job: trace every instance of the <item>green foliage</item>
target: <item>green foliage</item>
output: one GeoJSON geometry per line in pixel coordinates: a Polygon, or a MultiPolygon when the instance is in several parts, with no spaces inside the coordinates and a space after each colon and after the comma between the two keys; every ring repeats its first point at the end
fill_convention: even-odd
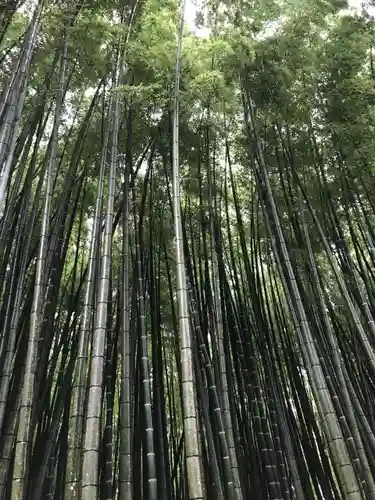
{"type": "MultiPolygon", "coordinates": [[[[181,66],[179,140],[181,196],[188,248],[197,264],[196,285],[201,295],[198,314],[203,324],[212,322],[211,262],[202,247],[214,245],[211,225],[219,219],[223,268],[231,280],[236,271],[241,282],[235,292],[222,285],[222,292],[232,296],[223,311],[228,315],[233,305],[239,323],[243,322],[241,309],[257,303],[258,295],[269,294],[280,288],[281,298],[254,308],[254,315],[284,316],[283,326],[275,325],[274,332],[295,346],[298,335],[288,315],[282,275],[278,274],[265,217],[261,209],[262,195],[269,205],[270,194],[264,195],[266,175],[261,172],[259,157],[263,156],[275,205],[290,256],[308,311],[316,306],[306,246],[301,233],[301,208],[304,194],[334,248],[339,230],[353,242],[356,236],[365,248],[351,188],[344,183],[361,184],[354,192],[369,213],[369,226],[374,226],[373,205],[362,193],[375,187],[375,76],[372,50],[375,45],[375,23],[371,16],[344,14],[345,0],[244,0],[240,2],[208,2],[197,17],[197,25],[209,24],[211,35],[201,39],[187,26],[184,33],[181,66]],[[254,270],[262,269],[254,283],[247,283],[246,251],[254,270]],[[226,190],[229,181],[227,147],[230,152],[234,183],[226,190]],[[236,219],[234,185],[243,223],[236,219]],[[244,121],[251,104],[251,124],[244,121]],[[302,196],[297,179],[305,191],[302,196]]],[[[135,221],[139,223],[140,205],[145,194],[145,212],[137,231],[142,232],[141,265],[144,274],[146,310],[145,321],[153,336],[160,332],[166,364],[178,388],[175,320],[172,295],[176,287],[174,272],[169,284],[168,265],[174,254],[173,212],[170,205],[172,122],[178,25],[178,3],[174,0],[141,0],[133,26],[128,25],[130,4],[103,0],[85,2],[76,20],[72,2],[47,2],[32,57],[17,149],[12,167],[8,200],[13,211],[8,211],[11,233],[3,226],[1,254],[5,293],[25,292],[36,259],[46,185],[36,192],[39,181],[45,181],[45,166],[51,163],[51,136],[58,93],[64,41],[68,41],[63,113],[58,133],[54,190],[51,200],[51,228],[45,244],[59,252],[46,252],[45,265],[62,272],[62,285],[56,294],[64,313],[51,316],[51,324],[67,314],[71,292],[85,287],[84,273],[88,260],[88,241],[96,198],[100,160],[105,158],[103,221],[109,192],[108,167],[112,159],[118,162],[114,209],[117,226],[113,238],[104,232],[98,246],[103,258],[104,239],[112,242],[111,266],[114,305],[113,338],[121,336],[123,233],[121,228],[124,191],[124,160],[132,169],[131,211],[136,215],[130,223],[131,260],[134,256],[135,221]],[[23,254],[27,238],[19,230],[18,214],[30,217],[32,206],[36,206],[31,248],[23,254]],[[113,77],[119,49],[126,41],[124,78],[114,90],[113,77]],[[150,306],[151,266],[156,269],[156,307],[150,306]],[[101,81],[100,94],[91,116],[87,115],[93,93],[101,81]],[[120,123],[118,132],[108,103],[116,100],[120,123]],[[55,245],[65,238],[67,245],[67,258],[60,262],[61,249],[55,245]],[[15,275],[30,266],[20,289],[15,275]],[[77,211],[69,234],[69,218],[77,205],[77,211]],[[108,125],[109,141],[105,150],[102,142],[108,125]],[[84,184],[78,200],[73,199],[83,178],[84,184]],[[25,184],[28,172],[32,172],[30,192],[25,184]],[[15,268],[7,267],[7,260],[16,262],[15,268]],[[39,134],[43,137],[34,154],[39,134]],[[80,235],[82,249],[76,249],[80,235]],[[136,178],[132,174],[141,165],[136,178]],[[124,10],[124,23],[119,21],[124,10]]],[[[0,48],[0,56],[11,48],[1,64],[0,83],[6,82],[17,67],[22,37],[28,25],[28,16],[16,12],[0,48]]],[[[334,309],[343,300],[319,232],[310,217],[306,224],[313,252],[334,309]]],[[[21,355],[29,335],[27,306],[20,309],[20,327],[16,329],[21,355]]],[[[165,405],[175,420],[177,450],[182,420],[179,394],[176,388],[176,406],[169,400],[165,405]]],[[[54,410],[49,408],[37,432],[49,433],[48,420],[54,420],[54,410]]],[[[253,336],[256,350],[266,332],[263,321],[256,326],[263,334],[253,336]]],[[[139,316],[132,326],[132,343],[139,337],[139,316]]],[[[133,295],[132,316],[138,316],[139,298],[133,295]]],[[[350,336],[351,320],[342,321],[345,336],[350,336]]],[[[68,327],[70,338],[78,338],[78,326],[68,327]]],[[[4,332],[8,332],[8,307],[4,309],[4,332]]],[[[133,287],[136,274],[130,263],[129,278],[133,287]]],[[[100,289],[103,282],[96,275],[93,284],[100,289]]],[[[298,365],[301,361],[300,346],[296,346],[298,365]]],[[[150,340],[144,352],[153,353],[150,340]]],[[[80,308],[73,316],[80,323],[80,308]]],[[[271,227],[275,235],[276,220],[272,220],[271,227]]],[[[312,312],[313,325],[320,323],[312,312]]],[[[176,467],[176,483],[181,479],[176,467]]],[[[106,397],[113,390],[107,386],[106,397]]]]}
{"type": "Polygon", "coordinates": [[[26,16],[22,13],[16,12],[12,19],[12,21],[6,33],[6,37],[1,41],[0,48],[0,52],[4,52],[23,34],[28,24],[28,20],[26,16]]]}
{"type": "Polygon", "coordinates": [[[209,102],[213,98],[219,98],[222,96],[226,89],[224,77],[222,73],[216,70],[209,71],[203,72],[196,76],[188,85],[188,91],[192,93],[195,99],[199,99],[203,102],[209,102]]]}
{"type": "Polygon", "coordinates": [[[165,104],[165,99],[163,95],[162,90],[159,84],[157,82],[147,85],[142,84],[136,85],[131,85],[125,84],[121,85],[116,89],[112,92],[120,92],[124,96],[125,102],[129,105],[133,106],[139,104],[147,103],[147,105],[155,106],[157,104],[161,105],[165,104]]]}

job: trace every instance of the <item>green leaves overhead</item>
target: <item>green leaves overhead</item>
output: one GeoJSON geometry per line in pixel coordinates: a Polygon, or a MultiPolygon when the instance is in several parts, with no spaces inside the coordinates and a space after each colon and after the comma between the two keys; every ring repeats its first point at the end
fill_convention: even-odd
{"type": "Polygon", "coordinates": [[[226,87],[224,77],[222,73],[216,70],[201,72],[198,76],[197,76],[189,83],[187,88],[189,92],[191,92],[195,98],[202,100],[202,102],[208,102],[212,99],[223,97],[226,87]]]}
{"type": "Polygon", "coordinates": [[[374,498],[375,417],[375,255],[375,22],[370,12],[349,10],[342,0],[256,0],[188,2],[187,9],[199,28],[185,25],[179,71],[176,64],[180,9],[176,0],[18,1],[0,18],[0,499],[22,498],[87,499],[193,500],[202,498],[195,471],[202,467],[207,498],[239,500],[374,498]],[[193,420],[199,444],[187,446],[193,420]],[[179,335],[177,295],[180,299],[183,335],[179,335]],[[184,459],[196,462],[187,475],[184,459]],[[176,73],[181,77],[176,100],[176,73]]]}

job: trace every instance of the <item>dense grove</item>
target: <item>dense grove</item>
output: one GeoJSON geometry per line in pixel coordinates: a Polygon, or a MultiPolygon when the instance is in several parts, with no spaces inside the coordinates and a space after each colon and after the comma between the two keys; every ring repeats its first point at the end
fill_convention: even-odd
{"type": "Polygon", "coordinates": [[[209,0],[196,4],[186,0],[0,0],[0,500],[252,500],[375,500],[375,1],[349,3],[342,0],[209,0]]]}

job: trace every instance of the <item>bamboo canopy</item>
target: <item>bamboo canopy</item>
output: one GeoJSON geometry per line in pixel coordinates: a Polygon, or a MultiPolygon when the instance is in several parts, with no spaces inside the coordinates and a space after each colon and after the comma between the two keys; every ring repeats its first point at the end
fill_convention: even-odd
{"type": "Polygon", "coordinates": [[[289,2],[244,0],[193,3],[188,0],[86,0],[16,0],[0,2],[0,500],[362,500],[375,500],[375,76],[373,57],[375,42],[375,4],[370,1],[358,7],[342,0],[289,2]]]}

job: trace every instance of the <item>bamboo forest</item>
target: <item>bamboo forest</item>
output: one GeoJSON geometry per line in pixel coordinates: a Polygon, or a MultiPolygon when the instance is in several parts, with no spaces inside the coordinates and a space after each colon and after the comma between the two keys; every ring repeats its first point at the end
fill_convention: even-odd
{"type": "Polygon", "coordinates": [[[375,0],[0,0],[0,500],[375,500],[375,0]]]}

